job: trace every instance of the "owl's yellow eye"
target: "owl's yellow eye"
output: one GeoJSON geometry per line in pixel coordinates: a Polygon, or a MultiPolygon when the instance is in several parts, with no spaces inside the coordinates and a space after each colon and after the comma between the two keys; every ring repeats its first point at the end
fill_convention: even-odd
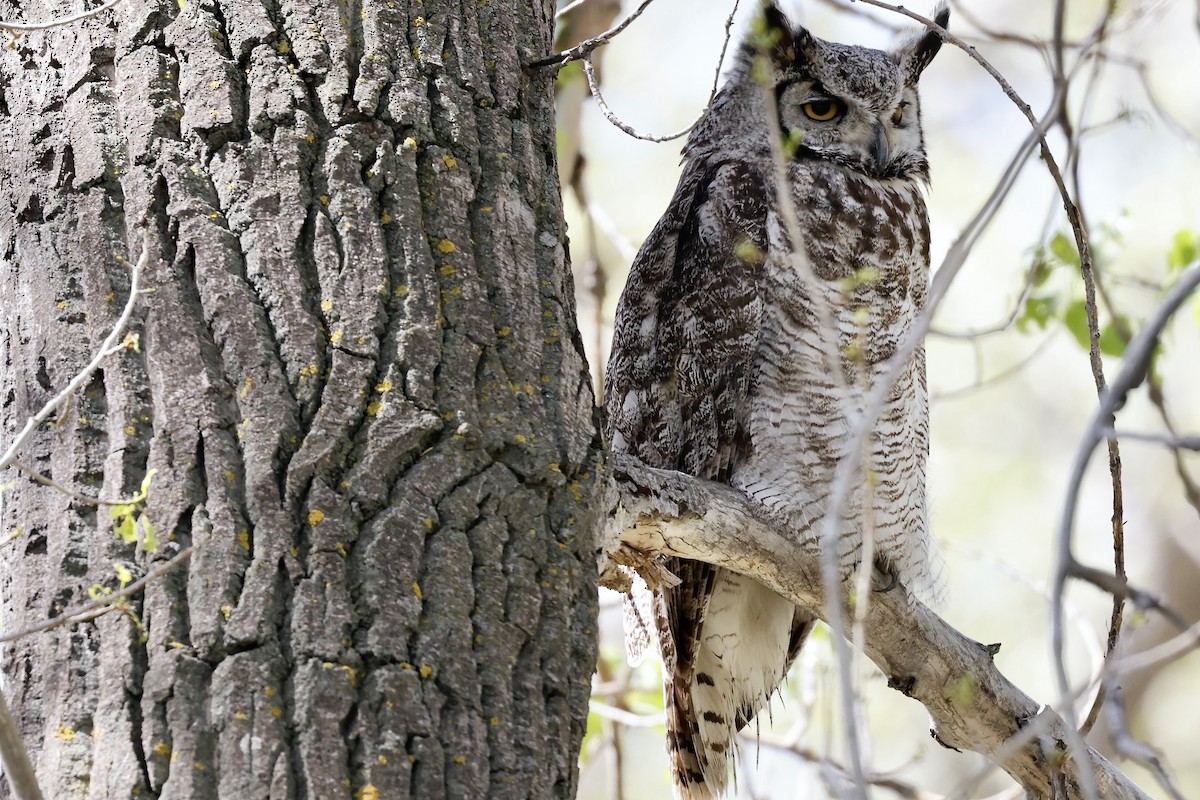
{"type": "Polygon", "coordinates": [[[895,125],[900,125],[903,119],[905,106],[909,105],[907,101],[902,101],[895,109],[891,116],[891,122],[895,125]]]}
{"type": "Polygon", "coordinates": [[[831,121],[842,113],[842,109],[841,104],[833,100],[818,100],[804,103],[802,109],[807,117],[816,121],[831,121]]]}

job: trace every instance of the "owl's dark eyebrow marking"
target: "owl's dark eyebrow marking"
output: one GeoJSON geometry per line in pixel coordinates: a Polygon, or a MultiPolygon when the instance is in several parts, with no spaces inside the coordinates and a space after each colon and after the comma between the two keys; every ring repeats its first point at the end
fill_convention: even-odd
{"type": "Polygon", "coordinates": [[[828,91],[817,81],[810,77],[805,77],[801,78],[791,78],[780,82],[775,88],[775,98],[777,107],[780,105],[783,93],[794,85],[807,83],[811,84],[810,91],[815,94],[819,94],[831,100],[837,100],[838,98],[828,91]]]}

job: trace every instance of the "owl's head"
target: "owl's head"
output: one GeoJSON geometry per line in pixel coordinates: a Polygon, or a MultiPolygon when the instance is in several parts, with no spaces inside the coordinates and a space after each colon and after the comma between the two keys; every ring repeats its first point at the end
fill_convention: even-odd
{"type": "MultiPolygon", "coordinates": [[[[741,49],[741,66],[730,79],[728,98],[720,98],[713,111],[726,99],[749,115],[768,112],[771,103],[761,102],[767,92],[772,94],[780,128],[796,145],[795,158],[825,161],[880,178],[928,179],[928,164],[925,153],[917,88],[918,80],[940,48],[942,40],[934,30],[918,29],[887,51],[826,41],[814,36],[805,27],[793,26],[775,4],[767,1],[755,31],[741,49]]],[[[949,11],[943,0],[933,18],[943,28],[948,25],[949,11]]]]}
{"type": "MultiPolygon", "coordinates": [[[[824,41],[801,27],[794,27],[772,2],[763,7],[766,50],[781,129],[790,136],[799,135],[799,156],[830,161],[880,177],[927,178],[928,169],[921,126],[917,83],[922,73],[939,50],[942,40],[935,31],[923,29],[905,38],[889,51],[824,41]]],[[[944,28],[948,24],[949,10],[943,1],[935,13],[935,22],[944,28]]]]}

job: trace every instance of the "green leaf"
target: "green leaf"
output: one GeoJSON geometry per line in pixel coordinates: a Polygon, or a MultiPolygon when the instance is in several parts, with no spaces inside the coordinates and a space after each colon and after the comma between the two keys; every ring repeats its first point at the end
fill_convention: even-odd
{"type": "Polygon", "coordinates": [[[126,564],[116,561],[113,565],[121,589],[125,588],[127,585],[133,581],[133,577],[132,573],[126,564]]]}
{"type": "Polygon", "coordinates": [[[1172,247],[1167,255],[1168,275],[1174,275],[1180,272],[1200,256],[1200,237],[1195,232],[1184,229],[1177,232],[1174,237],[1172,247]]]}
{"type": "Polygon", "coordinates": [[[1023,332],[1027,331],[1031,325],[1036,325],[1039,330],[1045,330],[1048,322],[1056,315],[1058,304],[1058,298],[1050,295],[1028,297],[1026,301],[1023,312],[1016,322],[1019,330],[1023,332]]]}
{"type": "Polygon", "coordinates": [[[1051,275],[1053,271],[1053,265],[1048,262],[1044,249],[1039,248],[1035,253],[1033,263],[1031,269],[1031,285],[1036,289],[1044,285],[1051,275]]]}
{"type": "Polygon", "coordinates": [[[1081,262],[1074,241],[1065,234],[1060,232],[1053,237],[1049,245],[1049,248],[1054,257],[1063,264],[1070,265],[1078,268],[1081,262]]]}
{"type": "Polygon", "coordinates": [[[1079,300],[1072,303],[1064,312],[1062,318],[1064,324],[1073,335],[1084,350],[1090,350],[1090,333],[1088,325],[1088,316],[1085,301],[1079,300]]]}
{"type": "Polygon", "coordinates": [[[100,584],[93,584],[88,587],[87,591],[89,598],[94,602],[98,602],[113,593],[111,589],[100,584]]]}
{"type": "Polygon", "coordinates": [[[141,483],[139,492],[130,501],[135,504],[144,502],[147,498],[151,482],[157,470],[151,468],[144,477],[141,483]]]}
{"type": "MultiPolygon", "coordinates": [[[[1115,323],[1109,322],[1101,327],[1099,342],[1101,353],[1117,357],[1123,356],[1127,345],[1126,340],[1121,336],[1115,323]]],[[[1125,329],[1130,330],[1128,319],[1123,319],[1125,329]]]]}
{"type": "Polygon", "coordinates": [[[804,138],[804,131],[797,130],[785,131],[782,140],[782,151],[786,161],[791,161],[794,157],[802,143],[804,138]]]}
{"type": "Polygon", "coordinates": [[[142,533],[142,541],[143,549],[148,552],[156,552],[159,546],[159,540],[156,534],[156,529],[146,514],[143,513],[138,520],[138,525],[141,529],[142,533]]]}
{"type": "Polygon", "coordinates": [[[135,523],[132,515],[125,515],[114,521],[114,532],[124,541],[131,544],[136,542],[136,534],[135,523]]]}
{"type": "Polygon", "coordinates": [[[572,61],[563,66],[558,72],[556,78],[557,88],[575,81],[580,81],[586,78],[583,68],[582,63],[578,61],[572,61]]]}

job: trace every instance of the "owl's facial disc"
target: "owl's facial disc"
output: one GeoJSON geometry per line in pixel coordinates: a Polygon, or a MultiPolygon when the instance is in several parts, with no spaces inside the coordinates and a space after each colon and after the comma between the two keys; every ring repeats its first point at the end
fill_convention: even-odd
{"type": "Polygon", "coordinates": [[[793,136],[799,133],[800,143],[796,157],[828,161],[881,178],[895,177],[904,178],[923,177],[926,164],[918,117],[918,105],[915,88],[897,82],[891,95],[885,98],[877,93],[869,99],[837,95],[812,78],[795,78],[782,81],[776,88],[777,105],[781,129],[793,136]]]}

